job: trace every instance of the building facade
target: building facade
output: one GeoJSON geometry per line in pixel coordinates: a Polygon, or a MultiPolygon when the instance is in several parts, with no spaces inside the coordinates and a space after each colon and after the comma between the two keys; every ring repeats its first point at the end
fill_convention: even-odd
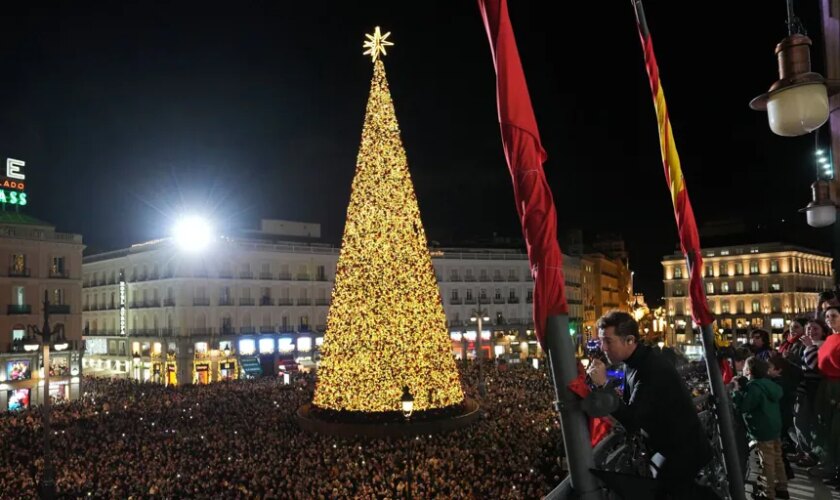
{"type": "MultiPolygon", "coordinates": [[[[326,324],[339,250],[329,244],[288,242],[289,233],[272,230],[273,225],[264,223],[262,232],[250,232],[240,239],[224,238],[201,254],[186,253],[168,239],[135,245],[130,248],[86,257],[84,263],[82,310],[86,342],[85,373],[170,383],[203,383],[237,377],[254,365],[264,373],[292,359],[307,366],[316,363],[326,324]]],[[[475,326],[470,320],[479,309],[490,319],[483,324],[486,337],[483,347],[489,356],[503,356],[515,359],[543,355],[535,337],[532,315],[533,284],[526,252],[519,250],[450,248],[430,250],[455,356],[476,356],[475,326]]],[[[564,265],[571,329],[580,337],[584,318],[581,258],[565,257],[564,265]]]]}
{"type": "MultiPolygon", "coordinates": [[[[797,317],[812,315],[816,309],[819,293],[833,288],[832,258],[828,255],[814,250],[783,243],[759,244],[703,249],[704,284],[710,309],[716,318],[716,326],[730,338],[743,338],[751,328],[768,329],[778,341],[790,321],[797,317]]],[[[662,259],[666,308],[669,324],[675,335],[673,342],[690,341],[692,324],[690,300],[688,296],[688,272],[683,255],[676,253],[662,259]]]]}
{"type": "Polygon", "coordinates": [[[584,254],[580,259],[581,277],[581,288],[583,304],[583,327],[586,337],[590,338],[597,335],[594,329],[598,318],[610,310],[620,310],[628,313],[633,303],[632,273],[622,259],[616,258],[611,258],[599,253],[584,254]]]}
{"type": "Polygon", "coordinates": [[[81,235],[56,232],[54,226],[19,213],[2,211],[0,215],[0,259],[8,264],[0,272],[0,289],[5,290],[0,296],[0,308],[6,314],[0,314],[0,410],[16,410],[43,403],[45,395],[41,339],[33,334],[29,327],[43,328],[45,295],[49,300],[50,329],[67,342],[52,342],[50,357],[50,382],[49,393],[55,402],[77,399],[79,391],[79,376],[81,372],[81,287],[83,243],[81,235]]]}

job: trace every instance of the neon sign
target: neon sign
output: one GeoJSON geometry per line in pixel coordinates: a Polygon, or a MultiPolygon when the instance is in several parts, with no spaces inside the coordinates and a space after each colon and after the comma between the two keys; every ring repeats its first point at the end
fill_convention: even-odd
{"type": "Polygon", "coordinates": [[[20,169],[27,164],[23,161],[11,158],[7,158],[6,163],[6,174],[4,179],[0,182],[0,203],[20,206],[24,206],[28,204],[27,193],[24,192],[25,186],[25,175],[20,169]]]}

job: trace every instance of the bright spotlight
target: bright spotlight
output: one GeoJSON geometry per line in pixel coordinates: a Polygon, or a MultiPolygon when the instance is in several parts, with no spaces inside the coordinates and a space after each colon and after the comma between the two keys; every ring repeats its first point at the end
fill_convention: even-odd
{"type": "Polygon", "coordinates": [[[173,228],[172,235],[177,246],[184,251],[193,252],[200,252],[210,245],[214,238],[213,229],[209,222],[204,218],[197,216],[185,216],[178,220],[173,228]]]}

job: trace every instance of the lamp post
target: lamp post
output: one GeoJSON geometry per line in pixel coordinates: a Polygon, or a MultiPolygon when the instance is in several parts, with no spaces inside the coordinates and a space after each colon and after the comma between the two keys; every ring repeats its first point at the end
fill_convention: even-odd
{"type": "Polygon", "coordinates": [[[476,341],[476,357],[478,364],[478,390],[481,397],[486,396],[486,388],[483,373],[483,364],[482,360],[483,356],[482,342],[483,322],[490,320],[487,311],[481,309],[481,300],[479,296],[477,307],[477,309],[473,311],[470,321],[477,324],[476,341]]]}
{"type": "Polygon", "coordinates": [[[43,315],[44,321],[43,326],[40,330],[36,325],[28,325],[27,328],[32,334],[40,336],[42,340],[44,376],[43,380],[44,388],[42,392],[43,397],[42,414],[42,425],[44,433],[43,452],[44,467],[39,490],[39,498],[46,500],[55,499],[55,473],[51,459],[50,449],[51,439],[51,433],[50,418],[51,414],[50,387],[50,352],[53,334],[59,334],[57,341],[57,347],[61,347],[60,351],[69,347],[60,328],[56,331],[52,331],[49,324],[49,311],[50,305],[47,291],[44,292],[43,315]]]}
{"type": "MultiPolygon", "coordinates": [[[[410,419],[413,412],[414,399],[408,387],[409,386],[404,386],[401,398],[401,406],[403,415],[407,423],[410,422],[410,419]]],[[[412,455],[413,449],[413,441],[414,437],[409,434],[408,463],[407,499],[411,500],[412,496],[413,470],[413,459],[412,455]]]]}

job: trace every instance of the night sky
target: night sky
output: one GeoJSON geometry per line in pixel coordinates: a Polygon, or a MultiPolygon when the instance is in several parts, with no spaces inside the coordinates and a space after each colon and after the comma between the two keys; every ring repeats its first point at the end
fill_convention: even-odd
{"type": "MultiPolygon", "coordinates": [[[[488,236],[520,236],[499,136],[492,61],[475,1],[414,2],[138,2],[46,8],[25,1],[4,5],[0,25],[0,157],[25,159],[31,215],[54,223],[61,231],[81,233],[91,248],[110,249],[166,235],[174,215],[184,210],[210,213],[222,230],[256,225],[261,217],[321,222],[326,241],[340,243],[372,70],[370,60],[361,55],[363,36],[379,24],[395,43],[385,63],[427,234],[431,240],[449,244],[488,236]]],[[[655,118],[630,1],[543,2],[511,0],[510,12],[548,160],[545,167],[558,206],[560,231],[577,226],[591,236],[600,231],[621,233],[627,241],[638,288],[654,298],[661,293],[661,256],[673,252],[677,240],[671,205],[661,168],[655,118]]],[[[784,1],[750,1],[715,3],[645,1],[683,167],[699,224],[729,218],[743,219],[751,227],[781,223],[804,226],[804,216],[795,212],[809,201],[809,185],[814,179],[813,136],[788,140],[770,134],[765,114],[751,111],[747,103],[777,79],[773,46],[786,35],[784,1]]],[[[812,53],[815,71],[824,71],[817,0],[797,1],[798,12],[815,43],[812,53]]],[[[812,233],[813,246],[824,246],[824,234],[812,233]]],[[[745,244],[762,238],[751,232],[742,236],[745,244]]]]}

